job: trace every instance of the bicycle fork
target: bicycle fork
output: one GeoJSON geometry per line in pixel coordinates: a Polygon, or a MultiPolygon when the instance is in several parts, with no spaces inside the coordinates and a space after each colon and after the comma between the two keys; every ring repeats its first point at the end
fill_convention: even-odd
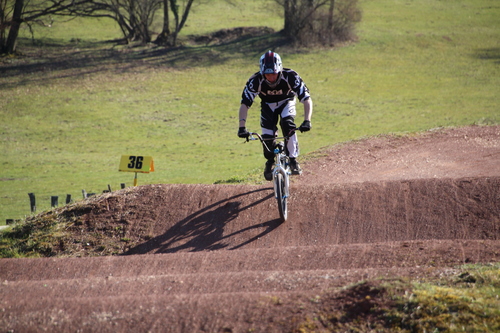
{"type": "MultiPolygon", "coordinates": [[[[273,180],[274,180],[278,177],[278,173],[282,175],[282,179],[284,183],[284,191],[283,195],[285,199],[289,197],[289,175],[290,177],[291,173],[289,170],[288,165],[286,165],[286,159],[288,159],[281,154],[283,153],[276,153],[276,160],[277,162],[273,171],[273,180]]],[[[278,183],[277,181],[273,181],[273,184],[275,193],[278,193],[278,188],[277,190],[278,183]]]]}

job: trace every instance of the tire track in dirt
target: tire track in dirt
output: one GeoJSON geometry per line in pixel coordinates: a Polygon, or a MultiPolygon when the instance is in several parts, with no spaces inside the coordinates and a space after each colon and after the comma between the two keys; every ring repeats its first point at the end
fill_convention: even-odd
{"type": "Polygon", "coordinates": [[[267,312],[283,302],[296,304],[319,297],[357,281],[408,276],[413,278],[452,275],[455,269],[446,267],[461,263],[490,262],[500,260],[500,245],[499,241],[455,240],[423,241],[325,246],[295,247],[202,252],[183,252],[169,254],[76,258],[6,259],[2,261],[2,291],[0,324],[5,327],[21,331],[40,331],[47,330],[55,332],[80,331],[126,332],[131,331],[201,332],[205,326],[215,333],[221,331],[221,327],[230,327],[235,333],[251,326],[261,332],[269,331],[267,326],[259,326],[274,317],[267,312]]]}

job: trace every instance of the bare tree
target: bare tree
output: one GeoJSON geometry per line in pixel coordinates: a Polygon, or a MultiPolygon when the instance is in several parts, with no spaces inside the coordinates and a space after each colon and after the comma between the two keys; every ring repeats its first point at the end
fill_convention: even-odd
{"type": "Polygon", "coordinates": [[[185,1],[182,10],[182,16],[180,13],[180,7],[178,4],[177,0],[163,0],[164,15],[163,26],[163,30],[158,36],[155,42],[160,45],[168,45],[175,46],[177,41],[177,36],[184,26],[186,22],[191,9],[193,4],[195,0],[189,0],[185,1]],[[171,31],[170,26],[169,7],[174,19],[174,25],[171,31]]]}
{"type": "Polygon", "coordinates": [[[279,5],[283,6],[284,12],[284,34],[299,44],[305,45],[320,44],[328,44],[332,45],[336,41],[354,39],[354,24],[361,20],[361,12],[357,6],[357,0],[275,0],[279,5]]]}
{"type": "MultiPolygon", "coordinates": [[[[127,41],[140,41],[146,43],[151,41],[151,34],[150,27],[158,10],[162,7],[162,0],[110,0],[102,2],[100,5],[107,8],[107,10],[112,18],[118,23],[127,41]]],[[[96,11],[93,11],[91,16],[95,16],[96,11]]]]}
{"type": "Polygon", "coordinates": [[[46,21],[52,22],[52,16],[91,16],[98,11],[103,10],[95,16],[105,16],[110,17],[110,14],[105,12],[107,4],[105,5],[96,3],[92,0],[44,0],[40,1],[20,0],[0,0],[0,53],[5,54],[10,54],[15,52],[20,28],[22,24],[27,25],[33,34],[32,25],[37,24],[47,26],[52,25],[46,21]]]}
{"type": "Polygon", "coordinates": [[[146,43],[152,40],[151,26],[155,16],[162,7],[164,19],[163,30],[160,35],[160,44],[169,45],[175,45],[179,33],[185,24],[192,6],[195,0],[184,0],[182,9],[176,0],[41,0],[37,1],[23,0],[0,0],[0,53],[15,53],[20,26],[25,23],[31,30],[33,24],[51,25],[46,21],[55,16],[84,17],[105,17],[113,19],[119,26],[127,42],[136,41],[146,43]],[[169,16],[170,11],[174,19],[174,25],[172,31],[170,27],[169,16]]]}
{"type": "Polygon", "coordinates": [[[32,4],[28,1],[22,0],[0,0],[0,53],[14,53],[16,50],[17,40],[20,28],[23,23],[29,25],[36,23],[44,25],[43,18],[47,18],[53,15],[63,15],[70,12],[72,8],[80,6],[81,4],[89,2],[91,0],[46,0],[32,4]]]}
{"type": "MultiPolygon", "coordinates": [[[[138,41],[146,43],[151,41],[151,34],[150,27],[156,14],[162,5],[162,0],[80,0],[85,1],[77,6],[70,7],[68,11],[62,12],[57,15],[88,17],[107,17],[113,19],[119,26],[127,42],[138,41]]],[[[70,2],[75,0],[45,0],[48,1],[66,1],[70,2]]]]}
{"type": "Polygon", "coordinates": [[[16,44],[19,31],[22,21],[21,17],[24,4],[24,0],[16,0],[12,6],[8,6],[7,0],[2,0],[0,3],[0,53],[13,53],[16,48],[16,44]],[[9,20],[9,13],[12,12],[9,20]],[[7,29],[8,26],[11,29],[7,29]]]}
{"type": "Polygon", "coordinates": [[[327,4],[331,0],[275,0],[279,5],[283,6],[284,10],[284,32],[286,36],[293,37],[297,35],[301,31],[310,23],[313,16],[316,11],[319,8],[327,4]]]}

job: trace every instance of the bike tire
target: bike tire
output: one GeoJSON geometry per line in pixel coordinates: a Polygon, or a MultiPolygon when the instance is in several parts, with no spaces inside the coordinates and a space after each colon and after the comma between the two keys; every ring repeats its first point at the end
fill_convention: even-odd
{"type": "Polygon", "coordinates": [[[283,222],[287,220],[287,194],[286,183],[283,174],[279,173],[277,173],[274,180],[275,181],[276,197],[278,205],[279,214],[281,219],[283,222]]]}

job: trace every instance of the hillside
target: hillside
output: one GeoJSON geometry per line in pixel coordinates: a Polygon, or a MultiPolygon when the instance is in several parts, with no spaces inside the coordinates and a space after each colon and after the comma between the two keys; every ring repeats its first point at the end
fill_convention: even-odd
{"type": "Polygon", "coordinates": [[[197,185],[161,184],[140,186],[106,194],[50,212],[72,222],[67,231],[71,234],[50,251],[58,257],[31,259],[0,259],[0,326],[10,331],[95,332],[149,331],[154,332],[304,332],[338,330],[362,319],[370,324],[370,329],[391,329],[381,317],[391,306],[391,298],[385,296],[384,281],[454,276],[459,264],[499,262],[500,255],[500,126],[441,129],[415,135],[370,138],[324,148],[303,162],[304,175],[293,179],[288,222],[280,223],[271,185],[197,185]]]}

